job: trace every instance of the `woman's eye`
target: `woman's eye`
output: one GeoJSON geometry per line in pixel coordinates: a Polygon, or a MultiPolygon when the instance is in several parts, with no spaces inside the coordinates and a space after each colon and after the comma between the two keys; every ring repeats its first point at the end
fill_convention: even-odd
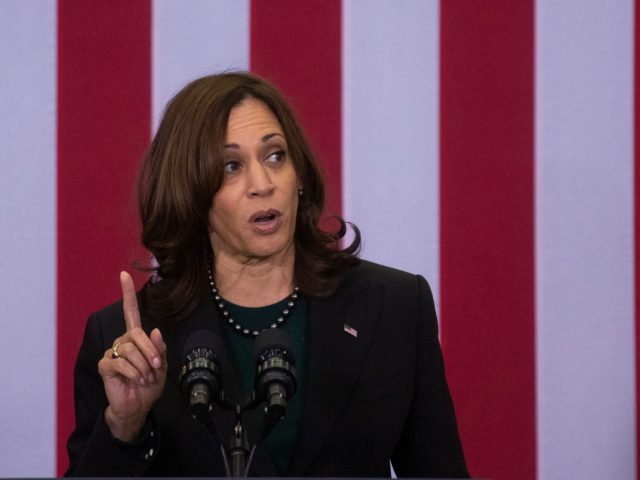
{"type": "Polygon", "coordinates": [[[230,160],[225,162],[224,168],[224,172],[228,174],[233,173],[239,170],[241,166],[240,162],[236,160],[230,160]]]}
{"type": "Polygon", "coordinates": [[[274,163],[278,163],[282,162],[285,158],[286,154],[286,152],[281,150],[272,153],[267,157],[266,161],[269,162],[274,163]]]}

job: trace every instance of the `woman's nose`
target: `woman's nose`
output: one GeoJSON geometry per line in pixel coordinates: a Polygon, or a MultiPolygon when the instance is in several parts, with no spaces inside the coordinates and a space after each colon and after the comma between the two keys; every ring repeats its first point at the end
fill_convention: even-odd
{"type": "Polygon", "coordinates": [[[263,196],[271,194],[273,192],[274,186],[272,182],[270,173],[267,168],[261,163],[254,163],[249,169],[249,179],[248,192],[250,196],[263,196]]]}

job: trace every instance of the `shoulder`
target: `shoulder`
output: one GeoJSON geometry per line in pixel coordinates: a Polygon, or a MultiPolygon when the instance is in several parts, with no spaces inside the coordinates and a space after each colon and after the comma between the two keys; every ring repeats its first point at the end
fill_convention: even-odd
{"type": "Polygon", "coordinates": [[[378,285],[402,289],[410,288],[414,288],[422,283],[428,285],[425,279],[421,276],[391,267],[364,260],[361,260],[356,266],[350,268],[345,278],[345,284],[358,283],[362,283],[374,286],[378,285]]]}
{"type": "Polygon", "coordinates": [[[356,266],[350,267],[336,293],[340,295],[350,296],[359,291],[364,291],[384,293],[385,299],[396,300],[401,303],[413,304],[425,302],[429,304],[433,304],[433,296],[428,282],[420,275],[411,273],[387,266],[364,260],[361,260],[356,266]]]}
{"type": "MultiPolygon", "coordinates": [[[[112,303],[102,308],[91,313],[87,321],[85,336],[98,336],[106,345],[111,345],[114,339],[124,334],[126,330],[126,324],[124,316],[123,305],[122,299],[118,299],[112,303]]],[[[157,322],[143,309],[142,292],[149,287],[149,280],[141,289],[136,292],[142,324],[142,328],[148,333],[151,331],[157,322]]]]}
{"type": "Polygon", "coordinates": [[[102,322],[112,320],[116,321],[120,319],[124,320],[123,308],[123,304],[122,300],[118,300],[108,305],[103,308],[96,311],[91,314],[91,318],[95,318],[95,321],[100,321],[102,322]]]}
{"type": "Polygon", "coordinates": [[[86,324],[85,335],[85,342],[98,342],[103,345],[111,345],[114,339],[123,334],[126,329],[121,299],[99,310],[95,311],[90,314],[86,324]]]}
{"type": "MultiPolygon", "coordinates": [[[[95,324],[104,331],[108,332],[114,330],[118,331],[126,329],[123,307],[123,302],[121,298],[102,308],[91,313],[87,324],[95,324]]],[[[155,321],[148,313],[144,307],[143,296],[143,292],[150,287],[150,281],[147,281],[141,289],[136,292],[137,299],[143,327],[147,324],[153,323],[155,321]]]]}

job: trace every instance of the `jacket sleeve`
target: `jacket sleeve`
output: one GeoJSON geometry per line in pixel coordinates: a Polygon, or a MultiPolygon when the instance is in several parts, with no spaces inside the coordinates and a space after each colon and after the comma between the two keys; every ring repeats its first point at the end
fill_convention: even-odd
{"type": "Polygon", "coordinates": [[[74,390],[76,427],[66,444],[71,464],[64,476],[143,476],[149,461],[145,460],[143,451],[148,451],[153,442],[153,436],[151,428],[144,428],[148,435],[131,444],[123,444],[112,436],[104,420],[104,410],[108,404],[102,380],[98,372],[98,363],[107,347],[104,345],[111,345],[112,339],[105,339],[100,324],[100,312],[91,315],[88,320],[83,341],[78,356],[74,372],[74,390]]]}
{"type": "Polygon", "coordinates": [[[419,303],[417,321],[416,370],[415,389],[409,414],[402,431],[401,437],[392,457],[392,464],[398,476],[414,477],[465,478],[469,476],[466,466],[457,427],[453,404],[445,377],[444,362],[438,338],[438,327],[433,297],[426,281],[422,276],[417,276],[417,283],[419,303]]]}

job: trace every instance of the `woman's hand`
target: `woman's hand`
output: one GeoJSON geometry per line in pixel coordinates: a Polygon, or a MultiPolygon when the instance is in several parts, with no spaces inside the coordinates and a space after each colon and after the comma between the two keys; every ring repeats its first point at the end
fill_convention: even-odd
{"type": "Polygon", "coordinates": [[[166,347],[159,329],[154,329],[148,337],[141,327],[141,322],[133,280],[127,272],[121,272],[120,279],[123,297],[123,307],[126,324],[126,333],[114,341],[113,347],[107,350],[97,366],[102,377],[109,404],[105,411],[105,420],[113,436],[123,441],[132,441],[137,437],[143,427],[149,412],[162,393],[166,378],[166,347]]]}

